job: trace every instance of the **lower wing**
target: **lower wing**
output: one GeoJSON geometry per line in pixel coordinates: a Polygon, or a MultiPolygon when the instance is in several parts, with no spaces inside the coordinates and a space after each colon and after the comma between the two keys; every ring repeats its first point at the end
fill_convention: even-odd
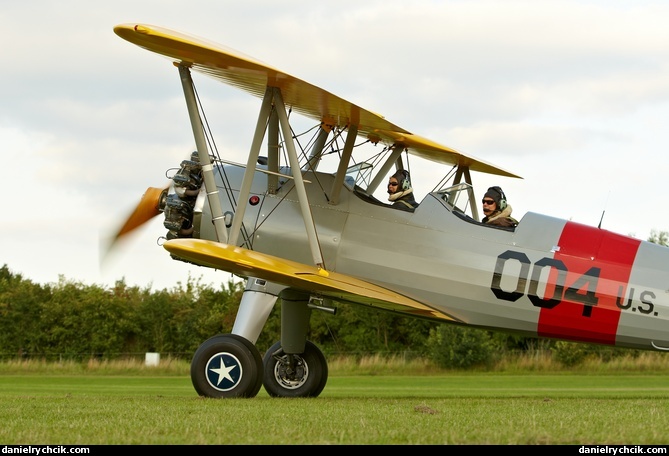
{"type": "Polygon", "coordinates": [[[165,242],[163,246],[174,256],[199,265],[227,271],[240,276],[260,278],[301,290],[306,290],[316,295],[338,301],[348,302],[386,309],[414,316],[445,321],[457,321],[456,319],[427,306],[422,303],[391,290],[357,278],[343,274],[324,270],[317,267],[287,260],[258,252],[213,241],[197,239],[174,239],[165,242]]]}

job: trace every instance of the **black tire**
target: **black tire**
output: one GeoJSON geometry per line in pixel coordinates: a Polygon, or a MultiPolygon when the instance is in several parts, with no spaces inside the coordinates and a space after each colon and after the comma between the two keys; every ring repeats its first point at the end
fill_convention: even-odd
{"type": "Polygon", "coordinates": [[[191,379],[196,392],[201,396],[213,398],[255,397],[259,391],[262,384],[262,376],[263,363],[259,351],[251,342],[240,336],[233,334],[221,334],[213,337],[204,342],[196,351],[191,363],[191,379]]]}
{"type": "Polygon", "coordinates": [[[264,373],[263,378],[263,385],[268,394],[273,397],[317,397],[323,390],[328,380],[328,368],[326,359],[320,349],[310,341],[306,341],[304,353],[293,355],[297,362],[297,367],[292,375],[286,369],[286,363],[288,356],[282,351],[280,342],[275,343],[266,353],[263,360],[264,373]]]}

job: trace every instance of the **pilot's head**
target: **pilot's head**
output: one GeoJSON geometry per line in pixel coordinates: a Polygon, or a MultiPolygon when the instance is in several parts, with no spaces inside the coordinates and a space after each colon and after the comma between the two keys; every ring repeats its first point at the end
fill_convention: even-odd
{"type": "Polygon", "coordinates": [[[410,178],[408,171],[404,170],[399,170],[391,176],[390,176],[387,189],[388,193],[391,194],[404,191],[411,188],[410,178]]]}
{"type": "Polygon", "coordinates": [[[505,194],[499,186],[489,187],[484,196],[482,201],[484,214],[487,216],[498,210],[502,210],[507,206],[505,194]]]}

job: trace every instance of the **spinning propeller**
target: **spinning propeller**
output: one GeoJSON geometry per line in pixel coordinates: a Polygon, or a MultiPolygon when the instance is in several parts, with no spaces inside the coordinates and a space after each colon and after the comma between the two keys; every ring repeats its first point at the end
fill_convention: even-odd
{"type": "Polygon", "coordinates": [[[144,194],[136,207],[114,238],[112,242],[131,232],[161,213],[164,208],[169,186],[163,188],[149,187],[144,194]]]}
{"type": "Polygon", "coordinates": [[[202,171],[197,152],[193,152],[189,160],[182,160],[180,169],[171,178],[171,182],[162,188],[152,187],[147,188],[141,199],[133,211],[127,218],[119,230],[111,237],[101,258],[105,258],[115,246],[119,240],[151,220],[156,216],[164,212],[165,216],[164,226],[169,230],[168,238],[185,237],[191,237],[193,230],[193,209],[202,185],[202,171]],[[173,184],[174,193],[168,192],[173,184]]]}
{"type": "Polygon", "coordinates": [[[105,251],[102,256],[104,258],[114,247],[119,240],[151,220],[156,216],[162,213],[165,207],[169,185],[162,188],[154,187],[148,187],[137,205],[132,212],[127,218],[116,234],[111,237],[105,251]]]}

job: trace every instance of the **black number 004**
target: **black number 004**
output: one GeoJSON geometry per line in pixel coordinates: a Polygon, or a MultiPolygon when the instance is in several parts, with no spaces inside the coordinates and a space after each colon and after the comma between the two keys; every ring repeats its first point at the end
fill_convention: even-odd
{"type": "Polygon", "coordinates": [[[598,299],[595,295],[601,269],[593,266],[565,289],[565,284],[568,270],[564,263],[560,260],[544,257],[533,264],[524,253],[508,250],[498,256],[495,267],[490,288],[498,299],[515,302],[524,295],[528,277],[530,277],[529,284],[527,291],[528,297],[534,306],[542,308],[551,309],[564,300],[584,304],[583,316],[590,316],[593,306],[597,305],[598,299]],[[537,293],[540,277],[545,267],[556,269],[558,273],[552,297],[539,297],[537,293]],[[516,261],[520,263],[520,271],[517,279],[515,291],[506,291],[501,288],[501,283],[507,261],[516,261]]]}

